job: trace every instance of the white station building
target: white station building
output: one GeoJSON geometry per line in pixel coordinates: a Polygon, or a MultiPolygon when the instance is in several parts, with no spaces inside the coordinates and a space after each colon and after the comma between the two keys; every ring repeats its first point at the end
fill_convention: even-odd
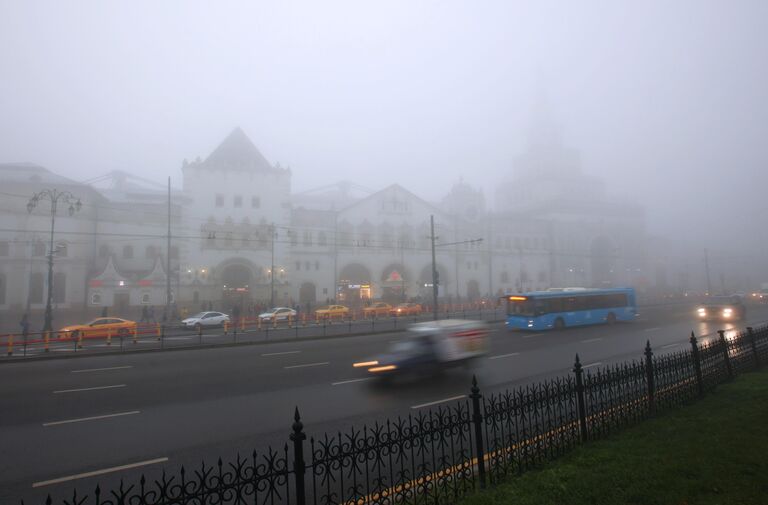
{"type": "Polygon", "coordinates": [[[32,164],[12,163],[0,165],[0,314],[36,313],[45,309],[51,220],[50,202],[43,200],[30,214],[26,205],[33,194],[50,188],[73,193],[83,206],[71,216],[60,207],[55,222],[53,300],[55,307],[93,314],[108,307],[111,314],[135,317],[141,306],[164,307],[168,288],[178,308],[193,311],[210,306],[227,311],[235,305],[318,305],[333,299],[355,307],[370,299],[431,301],[432,288],[431,218],[434,222],[440,297],[445,301],[474,300],[513,291],[526,291],[558,286],[647,286],[644,211],[638,206],[609,199],[600,181],[583,174],[577,152],[564,146],[557,136],[535,131],[526,151],[517,158],[507,181],[499,181],[496,207],[490,209],[483,194],[466,181],[457,182],[440,202],[428,202],[397,184],[372,192],[346,182],[303,193],[291,192],[291,169],[271,164],[238,127],[206,158],[182,163],[183,186],[169,195],[165,187],[122,172],[81,184],[32,164]],[[168,218],[172,237],[168,247],[168,218]]]}

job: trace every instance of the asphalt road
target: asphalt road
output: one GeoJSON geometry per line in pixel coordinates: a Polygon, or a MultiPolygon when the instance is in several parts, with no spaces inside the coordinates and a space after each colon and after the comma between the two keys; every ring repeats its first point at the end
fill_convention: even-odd
{"type": "Polygon", "coordinates": [[[213,464],[220,455],[225,461],[267,446],[281,447],[288,441],[294,409],[298,405],[308,436],[315,436],[429,408],[469,393],[471,373],[475,373],[484,393],[569,373],[577,352],[587,370],[641,356],[647,339],[657,354],[685,348],[692,329],[698,337],[713,338],[717,329],[741,328],[768,320],[768,307],[751,307],[747,319],[736,325],[695,322],[689,306],[647,308],[636,323],[568,329],[556,332],[509,332],[501,325],[493,326],[489,354],[471,370],[450,370],[438,378],[386,388],[374,388],[366,378],[366,372],[352,367],[353,363],[375,355],[403,336],[397,333],[151,353],[84,355],[77,359],[7,362],[0,365],[0,396],[3,410],[0,419],[0,503],[42,503],[47,493],[59,498],[72,497],[72,488],[91,493],[98,481],[106,489],[123,479],[132,484],[142,472],[154,479],[164,470],[175,474],[180,466],[195,467],[203,460],[213,464]],[[78,476],[132,464],[136,467],[91,477],[78,476]]]}

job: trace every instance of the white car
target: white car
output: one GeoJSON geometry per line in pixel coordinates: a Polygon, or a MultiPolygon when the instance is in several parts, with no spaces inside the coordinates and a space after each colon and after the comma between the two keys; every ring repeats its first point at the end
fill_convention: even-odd
{"type": "Polygon", "coordinates": [[[291,319],[291,320],[295,320],[297,316],[297,311],[293,309],[286,307],[277,307],[260,314],[259,313],[259,318],[262,322],[283,321],[291,319]]]}
{"type": "Polygon", "coordinates": [[[182,325],[186,328],[197,328],[222,326],[226,323],[230,323],[230,319],[228,315],[220,312],[207,311],[205,312],[201,312],[183,320],[182,321],[182,325]]]}

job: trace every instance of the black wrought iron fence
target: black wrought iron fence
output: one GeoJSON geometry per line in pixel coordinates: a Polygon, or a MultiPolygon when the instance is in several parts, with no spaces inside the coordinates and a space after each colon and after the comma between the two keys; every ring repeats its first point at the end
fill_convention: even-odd
{"type": "MultiPolygon", "coordinates": [[[[90,494],[73,493],[70,498],[55,502],[66,505],[198,505],[211,504],[304,505],[390,505],[410,503],[430,505],[450,504],[473,490],[495,484],[508,476],[518,474],[556,458],[587,441],[603,438],[612,432],[637,423],[659,411],[689,403],[739,373],[752,370],[768,362],[768,326],[739,333],[728,339],[722,331],[717,340],[702,345],[691,335],[691,349],[655,356],[648,342],[643,359],[606,366],[594,371],[584,371],[577,355],[572,375],[483,396],[474,378],[468,399],[406,417],[307,439],[297,408],[289,438],[283,448],[225,463],[188,470],[150,482],[143,478],[136,484],[122,485],[106,492],[98,487],[90,494]]],[[[55,503],[49,495],[44,503],[55,503]]]]}

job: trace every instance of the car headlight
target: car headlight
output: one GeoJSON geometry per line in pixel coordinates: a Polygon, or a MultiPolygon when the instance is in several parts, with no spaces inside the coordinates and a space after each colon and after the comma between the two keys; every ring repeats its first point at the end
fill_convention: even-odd
{"type": "Polygon", "coordinates": [[[705,316],[706,314],[706,309],[704,308],[698,308],[698,310],[697,311],[699,316],[705,316]]]}
{"type": "Polygon", "coordinates": [[[725,308],[723,311],[723,316],[725,317],[729,317],[732,315],[733,309],[729,308],[725,308]]]}

